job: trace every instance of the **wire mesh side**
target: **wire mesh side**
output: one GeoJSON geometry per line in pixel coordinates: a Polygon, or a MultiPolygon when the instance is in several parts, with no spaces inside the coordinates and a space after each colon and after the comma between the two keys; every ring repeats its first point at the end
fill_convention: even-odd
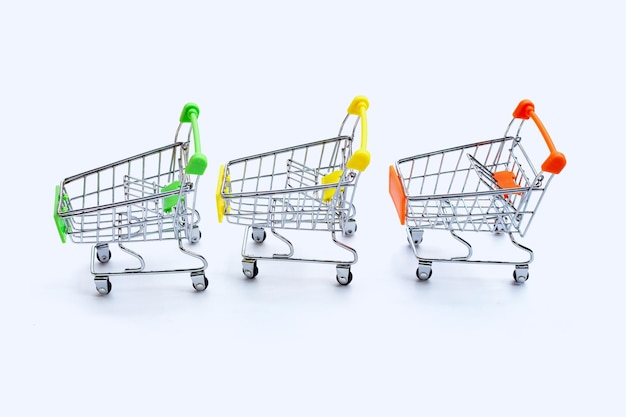
{"type": "Polygon", "coordinates": [[[188,143],[177,142],[170,145],[107,165],[66,179],[62,184],[62,206],[60,216],[65,218],[70,238],[76,243],[90,243],[141,240],[160,240],[174,238],[182,223],[195,222],[196,213],[186,207],[189,194],[195,192],[193,184],[184,172],[188,157],[188,143]],[[167,199],[175,198],[174,208],[168,209],[167,199]]]}
{"type": "Polygon", "coordinates": [[[408,198],[407,205],[407,226],[418,228],[484,232],[503,231],[524,234],[541,199],[547,183],[542,183],[543,177],[538,177],[532,164],[521,145],[520,138],[504,137],[429,153],[399,160],[396,165],[408,198]],[[514,189],[502,189],[493,177],[495,172],[508,171],[516,184],[514,189]]]}
{"type": "Polygon", "coordinates": [[[321,230],[337,230],[342,220],[354,215],[353,196],[359,174],[345,170],[345,165],[352,152],[352,138],[348,135],[256,155],[231,161],[226,166],[226,181],[220,192],[227,204],[226,216],[229,222],[244,225],[253,225],[277,228],[321,230]],[[327,181],[330,185],[325,184],[325,176],[338,175],[335,179],[327,181]]]}

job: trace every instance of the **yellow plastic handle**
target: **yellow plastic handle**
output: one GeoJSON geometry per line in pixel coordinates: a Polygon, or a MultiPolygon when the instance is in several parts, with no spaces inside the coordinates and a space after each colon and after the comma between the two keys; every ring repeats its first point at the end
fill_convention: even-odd
{"type": "MultiPolygon", "coordinates": [[[[217,186],[216,193],[216,204],[218,220],[219,223],[222,223],[225,214],[229,209],[226,204],[226,202],[222,196],[222,187],[225,180],[228,181],[229,179],[227,176],[225,179],[225,166],[221,165],[219,169],[217,186]]],[[[224,192],[229,192],[229,190],[225,188],[224,192]]]]}
{"type": "Polygon", "coordinates": [[[353,100],[348,108],[348,114],[359,116],[361,125],[361,137],[360,148],[355,152],[353,154],[346,164],[348,168],[363,172],[369,165],[371,157],[367,147],[368,132],[367,113],[366,113],[369,107],[369,100],[364,96],[356,96],[353,100]]]}

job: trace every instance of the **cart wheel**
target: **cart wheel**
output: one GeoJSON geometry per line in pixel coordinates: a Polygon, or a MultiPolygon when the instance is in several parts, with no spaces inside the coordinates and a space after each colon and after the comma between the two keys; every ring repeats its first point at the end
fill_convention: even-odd
{"type": "Polygon", "coordinates": [[[104,276],[106,277],[96,277],[94,281],[95,281],[95,284],[97,292],[102,295],[106,295],[109,294],[112,288],[112,285],[108,277],[104,276]]]}
{"type": "Polygon", "coordinates": [[[355,219],[348,219],[348,220],[345,225],[343,230],[343,234],[346,236],[352,236],[357,230],[357,224],[355,219]]]}
{"type": "Polygon", "coordinates": [[[111,256],[112,255],[110,249],[107,254],[103,255],[102,255],[98,252],[96,253],[96,257],[100,263],[106,263],[110,260],[111,256]]]}
{"type": "Polygon", "coordinates": [[[200,229],[196,226],[194,226],[191,231],[190,233],[189,240],[192,244],[196,243],[200,241],[202,235],[200,229]]]}
{"type": "Polygon", "coordinates": [[[348,275],[346,276],[340,276],[339,273],[336,277],[338,283],[344,286],[345,286],[351,283],[353,277],[352,272],[348,272],[348,275]]]}
{"type": "Polygon", "coordinates": [[[529,276],[528,272],[524,273],[520,273],[518,274],[517,270],[513,272],[513,277],[516,283],[521,284],[525,283],[528,280],[529,276]]]}
{"type": "Polygon", "coordinates": [[[242,262],[242,269],[243,273],[247,278],[251,279],[255,278],[258,274],[259,271],[257,265],[256,260],[251,261],[245,260],[243,261],[242,262]]]}
{"type": "Polygon", "coordinates": [[[413,245],[416,247],[417,247],[422,243],[423,239],[421,238],[413,240],[407,236],[407,243],[408,241],[409,245],[413,245]]]}
{"type": "Polygon", "coordinates": [[[416,272],[417,278],[422,281],[425,281],[432,277],[432,268],[430,265],[424,264],[420,264],[417,269],[416,272]]]}
{"type": "Polygon", "coordinates": [[[253,228],[251,234],[252,239],[257,243],[263,243],[265,240],[267,235],[266,234],[265,230],[262,228],[253,228]]]}
{"type": "Polygon", "coordinates": [[[352,280],[352,274],[350,270],[350,266],[348,265],[338,265],[336,268],[336,278],[338,283],[345,286],[346,285],[350,284],[352,280]]]}
{"type": "Polygon", "coordinates": [[[209,283],[207,278],[206,278],[203,273],[202,278],[202,282],[193,282],[193,287],[196,291],[200,292],[206,290],[208,286],[209,283]]]}
{"type": "Polygon", "coordinates": [[[424,231],[421,229],[410,229],[410,236],[411,237],[407,236],[407,240],[408,242],[416,247],[420,245],[422,243],[424,231]]]}
{"type": "Polygon", "coordinates": [[[528,280],[529,276],[528,268],[529,270],[529,268],[527,264],[524,264],[520,265],[516,265],[515,269],[513,273],[513,277],[516,283],[520,284],[524,283],[528,280]]]}
{"type": "Polygon", "coordinates": [[[111,256],[111,252],[108,246],[108,244],[105,244],[100,246],[96,246],[96,257],[98,261],[102,263],[106,263],[110,260],[111,256]]]}

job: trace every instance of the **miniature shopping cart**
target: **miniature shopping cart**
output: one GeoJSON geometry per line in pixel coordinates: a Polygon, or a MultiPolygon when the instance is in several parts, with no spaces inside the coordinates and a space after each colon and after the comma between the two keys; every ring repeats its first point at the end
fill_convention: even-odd
{"type": "Polygon", "coordinates": [[[515,265],[513,279],[520,284],[528,279],[528,266],[533,260],[533,251],[517,242],[514,235],[524,236],[554,175],[560,173],[566,163],[564,155],[557,151],[545,128],[535,112],[533,102],[524,99],[518,105],[503,137],[428,153],[401,159],[389,168],[389,191],[401,223],[405,225],[408,239],[412,249],[419,262],[417,277],[421,280],[427,280],[432,275],[432,262],[468,262],[515,265]],[[519,260],[474,259],[472,245],[459,235],[464,232],[508,233],[512,244],[526,254],[519,260]],[[425,229],[448,230],[452,237],[464,245],[467,252],[458,256],[427,257],[420,254],[418,247],[422,242],[425,229]],[[524,120],[530,119],[534,121],[548,146],[550,154],[539,170],[535,168],[523,147],[520,133],[524,120]],[[515,130],[516,125],[518,129],[514,137],[508,133],[515,130]]]}
{"type": "Polygon", "coordinates": [[[97,291],[101,294],[108,294],[111,290],[110,276],[145,274],[190,272],[193,286],[198,292],[206,289],[208,282],[204,272],[207,266],[206,259],[183,246],[183,239],[195,244],[202,237],[199,228],[200,215],[195,207],[198,181],[207,167],[207,159],[201,152],[198,125],[199,110],[197,105],[189,102],[183,109],[173,143],[165,146],[64,179],[60,185],[56,187],[54,217],[61,240],[65,243],[68,236],[74,243],[85,243],[93,245],[91,256],[91,272],[94,277],[97,291]],[[125,242],[156,241],[177,239],[179,250],[195,259],[195,267],[148,270],[141,255],[125,246],[125,242]],[[102,272],[96,271],[96,259],[104,265],[111,259],[110,243],[117,243],[120,249],[137,260],[139,265],[121,270],[102,272]],[[193,135],[194,154],[190,154],[190,140],[193,135]],[[190,127],[184,134],[183,125],[190,127]]]}
{"type": "Polygon", "coordinates": [[[366,97],[358,96],[352,102],[342,123],[337,137],[232,160],[220,168],[216,197],[219,222],[226,217],[230,223],[246,226],[241,253],[243,273],[247,278],[255,278],[258,273],[257,263],[259,259],[336,264],[336,280],[343,285],[348,285],[352,280],[351,266],[358,261],[357,251],[336,238],[337,231],[344,236],[351,236],[357,229],[355,215],[354,197],[360,175],[368,167],[370,156],[367,147],[367,124],[366,111],[370,105],[366,97]],[[280,233],[281,229],[329,232],[333,243],[350,253],[345,259],[320,259],[295,256],[293,243],[280,233]],[[250,250],[248,243],[259,244],[265,241],[267,235],[266,228],[286,247],[286,252],[265,255],[250,250]],[[359,121],[361,125],[360,148],[353,153],[353,142],[359,121]]]}

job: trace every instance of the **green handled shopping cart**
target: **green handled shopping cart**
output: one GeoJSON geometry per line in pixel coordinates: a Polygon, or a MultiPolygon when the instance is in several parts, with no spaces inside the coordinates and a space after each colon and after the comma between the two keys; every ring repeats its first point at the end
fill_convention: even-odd
{"type": "Polygon", "coordinates": [[[75,243],[92,245],[91,258],[91,271],[97,291],[101,294],[108,294],[111,290],[111,276],[167,273],[172,274],[189,273],[195,290],[204,291],[209,283],[204,273],[208,263],[204,257],[188,249],[183,243],[197,243],[201,238],[199,213],[196,209],[196,199],[199,179],[204,173],[207,166],[207,157],[202,154],[198,124],[199,109],[196,104],[188,103],[183,108],[173,143],[66,178],[55,189],[54,218],[61,240],[65,243],[68,239],[75,243]],[[194,259],[193,266],[164,268],[147,268],[145,258],[127,246],[127,242],[144,242],[176,239],[180,251],[194,259]],[[122,252],[135,259],[135,265],[123,269],[109,270],[103,267],[111,260],[111,244],[116,244],[122,252]]]}

